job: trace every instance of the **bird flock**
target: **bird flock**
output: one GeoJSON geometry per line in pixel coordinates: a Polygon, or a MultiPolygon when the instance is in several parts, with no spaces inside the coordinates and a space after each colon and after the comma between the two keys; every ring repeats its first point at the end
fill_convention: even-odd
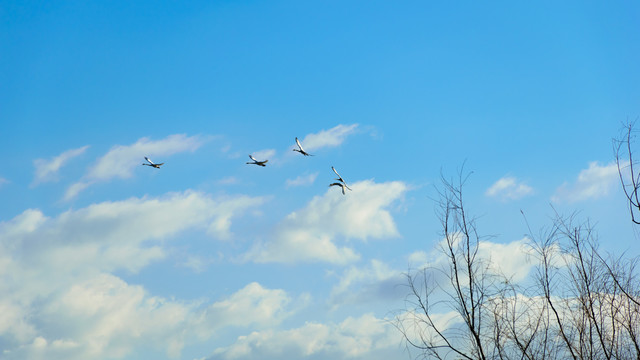
{"type": "MultiPolygon", "coordinates": [[[[346,195],[345,189],[352,191],[352,189],[350,188],[342,177],[333,166],[331,168],[338,178],[334,179],[338,181],[330,184],[329,187],[336,186],[340,187],[343,195],[346,195]]],[[[249,154],[249,158],[253,161],[249,162],[246,162],[246,164],[257,165],[265,168],[268,159],[260,161],[257,160],[253,155],[249,154]]],[[[314,156],[304,150],[298,138],[296,136],[295,141],[298,148],[294,149],[291,150],[297,152],[305,156],[314,156]]],[[[142,165],[149,166],[154,168],[159,169],[164,163],[155,164],[152,160],[145,156],[147,163],[143,163],[142,165]]]]}

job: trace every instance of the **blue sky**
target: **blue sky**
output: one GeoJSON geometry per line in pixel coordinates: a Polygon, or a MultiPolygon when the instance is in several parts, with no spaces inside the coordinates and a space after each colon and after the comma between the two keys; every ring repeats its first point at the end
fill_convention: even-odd
{"type": "Polygon", "coordinates": [[[604,250],[637,255],[640,248],[616,177],[611,142],[624,122],[640,117],[640,34],[637,29],[640,6],[633,2],[603,3],[578,1],[525,3],[335,1],[93,2],[2,2],[0,8],[0,150],[4,164],[0,169],[0,350],[6,359],[159,359],[275,359],[283,357],[313,359],[370,359],[409,358],[398,333],[384,320],[403,307],[402,271],[434,261],[440,231],[433,200],[441,174],[454,177],[460,167],[473,172],[465,189],[469,210],[478,216],[479,233],[490,236],[486,254],[504,265],[504,271],[527,275],[519,245],[527,232],[521,209],[534,230],[547,226],[555,209],[595,222],[604,250]],[[339,189],[327,187],[334,178],[333,165],[354,189],[343,196],[339,189]],[[292,151],[297,136],[313,157],[304,157],[292,151]],[[270,160],[264,168],[246,164],[249,154],[270,160]],[[146,156],[164,164],[160,170],[140,165],[146,156]]]}

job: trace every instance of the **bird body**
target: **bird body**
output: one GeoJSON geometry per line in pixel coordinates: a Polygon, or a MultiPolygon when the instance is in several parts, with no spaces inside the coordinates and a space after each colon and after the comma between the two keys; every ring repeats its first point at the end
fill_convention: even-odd
{"type": "Polygon", "coordinates": [[[148,157],[145,156],[144,159],[149,163],[145,163],[141,164],[144,165],[156,168],[157,169],[159,169],[164,163],[155,164],[155,163],[151,161],[148,157]]]}
{"type": "Polygon", "coordinates": [[[298,147],[298,149],[292,149],[292,150],[300,153],[305,156],[313,156],[305,151],[302,146],[300,142],[296,136],[295,140],[298,147]]]}
{"type": "Polygon", "coordinates": [[[260,161],[256,160],[252,155],[249,155],[249,156],[253,162],[248,162],[245,164],[252,164],[260,166],[265,167],[268,160],[260,161]]]}

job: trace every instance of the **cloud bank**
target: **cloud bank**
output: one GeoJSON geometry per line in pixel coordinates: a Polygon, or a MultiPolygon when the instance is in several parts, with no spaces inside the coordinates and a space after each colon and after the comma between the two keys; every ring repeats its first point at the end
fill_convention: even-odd
{"type": "Polygon", "coordinates": [[[178,357],[185,343],[212,336],[225,327],[274,326],[291,313],[290,304],[294,301],[285,291],[268,289],[257,283],[251,283],[225,299],[206,305],[201,302],[185,302],[153,296],[140,286],[129,284],[112,273],[118,271],[135,272],[167,256],[167,242],[180,240],[179,235],[188,230],[199,230],[217,239],[231,237],[231,220],[251,208],[263,204],[264,199],[244,196],[214,198],[204,193],[187,191],[156,198],[131,198],[123,201],[98,203],[81,209],[68,211],[51,218],[38,209],[30,209],[8,221],[0,223],[0,337],[3,342],[3,359],[75,359],[121,357],[129,354],[142,343],[164,351],[171,356],[178,357]]]}
{"type": "Polygon", "coordinates": [[[297,359],[307,358],[312,359],[357,359],[378,360],[389,359],[397,350],[400,343],[397,331],[393,326],[383,319],[379,319],[370,314],[366,314],[359,317],[348,317],[343,322],[325,324],[313,322],[307,323],[301,327],[288,330],[275,331],[271,330],[253,332],[246,336],[239,337],[235,343],[227,347],[215,349],[214,354],[207,360],[244,360],[260,358],[265,360],[286,358],[297,359]]]}
{"type": "MultiPolygon", "coordinates": [[[[184,346],[197,341],[204,341],[229,328],[272,328],[292,314],[289,304],[299,300],[291,298],[284,290],[266,288],[255,282],[247,285],[224,299],[205,305],[195,302],[182,302],[161,297],[152,296],[141,286],[128,284],[119,278],[109,274],[99,274],[61,289],[27,311],[34,319],[27,324],[23,322],[16,325],[29,325],[8,347],[6,343],[2,359],[63,359],[120,358],[131,354],[141,343],[164,352],[171,358],[179,358],[184,346]]],[[[1,300],[0,307],[7,301],[1,300]]],[[[7,323],[13,327],[16,323],[7,323]]]]}

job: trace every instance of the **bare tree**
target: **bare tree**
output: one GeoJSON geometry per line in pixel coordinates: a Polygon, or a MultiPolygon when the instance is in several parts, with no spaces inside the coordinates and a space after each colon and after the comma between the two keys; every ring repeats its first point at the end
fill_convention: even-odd
{"type": "Polygon", "coordinates": [[[578,224],[574,216],[565,217],[556,214],[549,229],[534,236],[529,228],[530,259],[537,265],[529,278],[516,284],[491,266],[490,260],[478,255],[483,241],[478,232],[475,219],[468,214],[463,199],[463,187],[467,178],[460,173],[456,182],[443,178],[437,206],[442,232],[441,253],[444,259],[417,271],[410,271],[406,274],[409,291],[406,301],[407,307],[397,315],[394,323],[403,335],[409,348],[417,350],[420,358],[449,359],[640,359],[640,283],[637,271],[638,258],[607,257],[600,253],[594,228],[587,222],[578,224]]]}
{"type": "Polygon", "coordinates": [[[441,223],[443,240],[441,250],[446,259],[446,265],[424,268],[417,274],[408,273],[407,277],[410,295],[407,300],[411,307],[408,312],[397,318],[396,325],[401,331],[410,346],[420,350],[424,356],[440,359],[450,358],[479,359],[489,359],[494,357],[495,329],[491,324],[494,320],[494,314],[490,310],[493,306],[489,301],[504,290],[508,282],[488,271],[488,264],[478,256],[480,238],[476,229],[475,220],[468,215],[465,208],[462,189],[465,179],[460,172],[457,182],[450,181],[442,178],[443,187],[439,190],[438,213],[441,223]]]}
{"type": "Polygon", "coordinates": [[[638,193],[640,188],[640,173],[637,169],[637,165],[634,161],[632,147],[632,145],[635,139],[634,122],[629,122],[622,127],[621,135],[617,138],[613,139],[614,154],[622,187],[626,197],[632,221],[636,224],[640,224],[640,194],[638,193]]]}

